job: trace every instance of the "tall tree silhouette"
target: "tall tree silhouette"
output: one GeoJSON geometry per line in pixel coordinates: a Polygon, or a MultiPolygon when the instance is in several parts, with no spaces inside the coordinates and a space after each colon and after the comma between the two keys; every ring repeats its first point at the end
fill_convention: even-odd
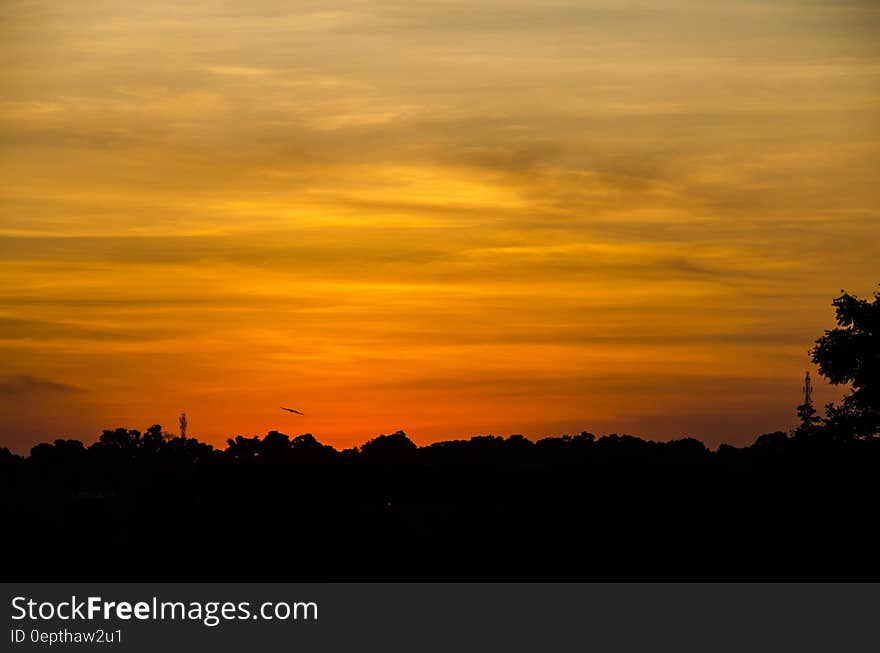
{"type": "Polygon", "coordinates": [[[875,292],[873,302],[842,291],[842,295],[833,300],[838,327],[826,331],[817,341],[811,352],[813,362],[819,366],[819,370],[833,385],[850,384],[852,389],[839,406],[827,405],[826,426],[829,431],[840,436],[855,437],[873,436],[880,431],[880,293],[875,292]]]}

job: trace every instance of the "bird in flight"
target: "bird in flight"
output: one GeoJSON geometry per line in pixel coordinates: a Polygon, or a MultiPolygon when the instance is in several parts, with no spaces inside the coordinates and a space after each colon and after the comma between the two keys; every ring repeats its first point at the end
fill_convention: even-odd
{"type": "Polygon", "coordinates": [[[305,414],[297,410],[291,408],[281,407],[281,409],[287,411],[291,413],[295,413],[300,415],[304,415],[305,414]]]}

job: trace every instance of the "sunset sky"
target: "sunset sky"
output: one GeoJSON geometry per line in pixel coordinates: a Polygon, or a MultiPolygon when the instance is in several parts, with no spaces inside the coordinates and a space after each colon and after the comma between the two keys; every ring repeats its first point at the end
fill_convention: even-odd
{"type": "MultiPolygon", "coordinates": [[[[353,0],[3,1],[0,17],[0,445],[24,452],[36,441],[72,436],[91,442],[103,428],[160,424],[173,431],[180,411],[189,414],[190,434],[217,445],[238,434],[309,433],[341,448],[402,428],[418,443],[484,434],[632,433],[655,439],[696,436],[710,444],[750,442],[760,432],[793,427],[810,343],[834,323],[830,300],[842,290],[870,296],[880,279],[880,5],[873,1],[603,0],[353,0]],[[281,405],[301,409],[305,417],[280,412],[281,405]]],[[[841,391],[818,383],[817,403],[838,397],[841,391]]]]}

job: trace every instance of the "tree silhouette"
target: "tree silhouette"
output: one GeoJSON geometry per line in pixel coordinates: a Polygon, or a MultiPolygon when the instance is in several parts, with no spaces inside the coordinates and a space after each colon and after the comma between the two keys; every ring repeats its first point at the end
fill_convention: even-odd
{"type": "Polygon", "coordinates": [[[35,446],[31,449],[30,459],[36,463],[72,465],[81,461],[85,455],[86,451],[82,442],[77,440],[56,439],[53,444],[42,443],[35,446]]]}
{"type": "Polygon", "coordinates": [[[15,464],[21,462],[22,460],[21,456],[19,456],[11,452],[8,448],[4,447],[0,447],[0,464],[15,464]]]}
{"type": "Polygon", "coordinates": [[[874,293],[873,302],[842,291],[842,295],[833,300],[838,327],[826,331],[817,341],[811,352],[813,362],[818,365],[820,373],[835,385],[850,384],[852,389],[839,406],[828,405],[825,423],[828,431],[839,436],[869,437],[876,434],[880,428],[880,293],[874,293]]]}
{"type": "Polygon", "coordinates": [[[306,433],[295,437],[290,443],[291,461],[298,463],[326,463],[333,462],[337,456],[337,451],[331,446],[322,444],[310,433],[306,433]]]}
{"type": "Polygon", "coordinates": [[[800,425],[795,432],[796,435],[808,435],[813,433],[821,420],[812,402],[808,402],[798,405],[796,409],[797,414],[801,421],[800,425]]]}
{"type": "Polygon", "coordinates": [[[389,435],[381,435],[367,442],[360,447],[360,457],[367,462],[386,463],[404,463],[413,461],[417,451],[417,447],[406,435],[404,431],[398,431],[389,435]]]}
{"type": "Polygon", "coordinates": [[[99,438],[98,444],[109,449],[128,450],[132,450],[139,446],[141,442],[141,435],[140,431],[134,429],[130,430],[123,428],[118,428],[114,430],[104,430],[99,438]]]}
{"type": "Polygon", "coordinates": [[[259,437],[255,436],[251,438],[247,438],[241,435],[239,435],[234,438],[227,439],[227,444],[226,455],[236,462],[243,462],[250,463],[257,462],[260,456],[261,450],[261,442],[259,437]]]}
{"type": "Polygon", "coordinates": [[[165,435],[163,434],[161,425],[154,424],[145,431],[141,438],[140,445],[141,449],[146,453],[153,455],[157,455],[162,448],[165,441],[165,435]]]}

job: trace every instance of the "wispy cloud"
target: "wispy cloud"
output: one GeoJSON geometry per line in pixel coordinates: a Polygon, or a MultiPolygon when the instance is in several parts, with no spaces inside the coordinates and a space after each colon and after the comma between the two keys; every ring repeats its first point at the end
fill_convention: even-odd
{"type": "Polygon", "coordinates": [[[36,395],[61,393],[65,394],[82,393],[86,391],[76,386],[29,375],[14,375],[10,376],[0,376],[0,396],[36,395]]]}

